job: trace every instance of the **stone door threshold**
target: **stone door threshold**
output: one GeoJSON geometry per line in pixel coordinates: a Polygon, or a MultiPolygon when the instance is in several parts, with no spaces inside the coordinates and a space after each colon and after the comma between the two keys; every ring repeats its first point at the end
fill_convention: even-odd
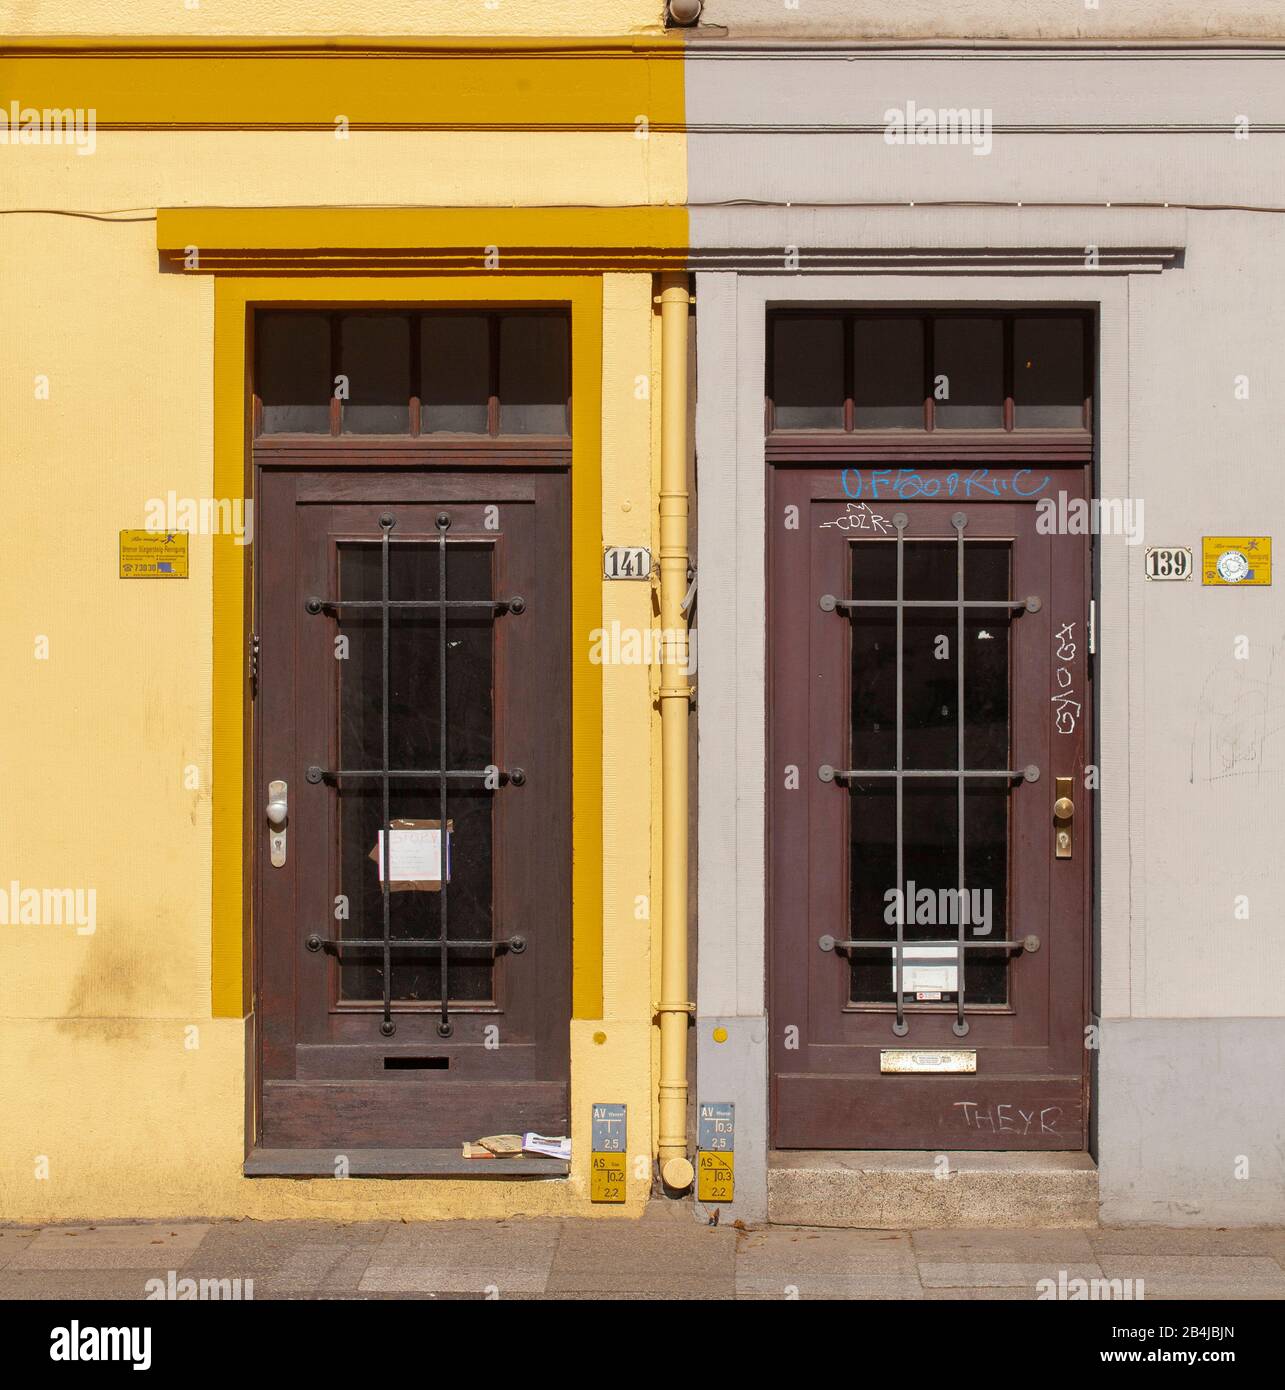
{"type": "Polygon", "coordinates": [[[875,1151],[774,1151],[769,1154],[768,1185],[769,1221],[778,1224],[883,1229],[931,1227],[1095,1227],[1098,1223],[1098,1170],[1092,1156],[1082,1152],[952,1152],[879,1150],[875,1151]]]}

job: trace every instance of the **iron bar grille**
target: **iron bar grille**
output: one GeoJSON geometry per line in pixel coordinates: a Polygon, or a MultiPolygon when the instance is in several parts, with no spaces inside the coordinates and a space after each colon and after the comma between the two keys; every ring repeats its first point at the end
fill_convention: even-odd
{"type": "Polygon", "coordinates": [[[895,874],[902,907],[895,915],[896,938],[891,942],[863,938],[840,941],[825,935],[818,942],[823,950],[872,949],[892,951],[896,1015],[892,1032],[905,1037],[909,1027],[904,1010],[903,961],[927,947],[954,947],[956,954],[957,988],[953,1032],[962,1037],[970,1031],[966,1013],[966,959],[968,950],[985,949],[1013,952],[1038,949],[1038,940],[982,942],[965,940],[966,913],[958,913],[958,936],[954,939],[906,942],[905,937],[904,819],[903,786],[907,778],[953,778],[956,784],[957,844],[957,888],[961,902],[966,888],[965,788],[969,779],[995,779],[1034,782],[1040,775],[1034,764],[1021,769],[967,768],[965,764],[965,617],[967,610],[989,608],[1017,613],[1038,611],[1042,604],[1038,597],[991,601],[965,600],[965,513],[957,512],[950,517],[956,540],[956,597],[952,600],[906,600],[905,595],[905,532],[909,521],[905,512],[897,512],[892,519],[896,534],[896,599],[839,599],[827,593],[818,600],[821,610],[848,615],[859,609],[895,609],[895,696],[896,700],[895,767],[879,769],[839,769],[823,764],[817,771],[821,782],[851,782],[863,778],[892,778],[895,785],[895,874]],[[904,763],[904,611],[913,607],[953,609],[956,616],[956,767],[948,769],[906,769],[904,763]]]}
{"type": "Polygon", "coordinates": [[[522,613],[526,604],[519,595],[506,599],[452,599],[448,597],[447,534],[451,525],[451,516],[444,511],[435,517],[439,592],[435,599],[393,600],[390,596],[390,546],[396,518],[387,512],[380,517],[380,599],[309,598],[304,607],[312,615],[344,609],[375,610],[380,614],[381,657],[380,764],[379,768],[307,769],[307,781],[337,784],[344,779],[378,779],[381,796],[380,840],[382,936],[326,939],[314,934],[305,941],[310,950],[376,949],[383,955],[381,1034],[392,1037],[397,1027],[392,1015],[392,951],[437,950],[439,958],[440,988],[438,1035],[449,1038],[453,1031],[450,1009],[450,959],[452,951],[507,950],[520,954],[527,942],[520,936],[484,941],[451,939],[449,933],[450,878],[449,869],[449,788],[452,781],[479,781],[484,789],[492,790],[499,785],[521,785],[526,779],[522,769],[454,769],[449,766],[449,716],[447,695],[448,613],[456,612],[522,613]],[[440,935],[408,940],[391,939],[391,890],[392,878],[390,792],[393,781],[418,780],[436,784],[440,839],[440,935]],[[393,609],[427,610],[437,615],[437,676],[438,768],[416,769],[390,767],[390,620],[393,609]]]}

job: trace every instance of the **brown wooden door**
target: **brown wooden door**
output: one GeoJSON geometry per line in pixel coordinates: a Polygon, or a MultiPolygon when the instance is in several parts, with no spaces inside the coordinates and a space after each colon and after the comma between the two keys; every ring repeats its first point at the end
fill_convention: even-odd
{"type": "Polygon", "coordinates": [[[1092,843],[1086,772],[1089,722],[1088,549],[1084,535],[1043,534],[1036,520],[1039,496],[1083,496],[1084,470],[918,468],[898,490],[870,488],[871,470],[774,467],[770,538],[769,812],[774,1144],[802,1148],[1080,1149],[1085,1144],[1089,873],[1092,843]],[[1070,778],[1071,820],[1054,819],[1059,778],[1070,778]],[[1055,835],[1071,832],[1070,858],[1055,857],[1055,835]]]}
{"type": "Polygon", "coordinates": [[[261,468],[257,544],[257,761],[250,812],[257,863],[256,942],[260,1077],[259,1143],[273,1147],[446,1148],[496,1132],[567,1133],[570,984],[570,759],[567,475],[514,468],[430,472],[366,468],[261,468]],[[284,863],[273,864],[268,806],[270,782],[287,782],[284,863]]]}

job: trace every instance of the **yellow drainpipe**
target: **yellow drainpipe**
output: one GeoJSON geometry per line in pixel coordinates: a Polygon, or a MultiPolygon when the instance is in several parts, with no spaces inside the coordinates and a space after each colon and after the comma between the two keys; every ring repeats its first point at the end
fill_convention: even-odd
{"type": "Polygon", "coordinates": [[[659,510],[660,621],[664,635],[659,697],[662,743],[662,927],[660,1004],[659,1158],[662,1178],[670,1189],[686,1190],[695,1179],[687,1145],[687,1032],[693,1005],[688,999],[688,724],[691,689],[683,668],[688,665],[686,619],[681,605],[688,584],[687,395],[689,284],[686,273],[668,273],[661,276],[661,468],[659,510]]]}

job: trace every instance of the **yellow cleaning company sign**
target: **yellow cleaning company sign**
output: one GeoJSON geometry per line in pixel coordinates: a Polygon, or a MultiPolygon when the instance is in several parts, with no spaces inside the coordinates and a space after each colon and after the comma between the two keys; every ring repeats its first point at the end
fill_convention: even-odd
{"type": "Polygon", "coordinates": [[[1207,585],[1271,585],[1271,538],[1266,536],[1235,537],[1221,536],[1205,536],[1202,547],[1202,584],[1207,585]]]}
{"type": "Polygon", "coordinates": [[[166,532],[143,530],[122,530],[119,534],[119,573],[121,578],[185,579],[189,577],[189,537],[187,532],[166,532]]]}

